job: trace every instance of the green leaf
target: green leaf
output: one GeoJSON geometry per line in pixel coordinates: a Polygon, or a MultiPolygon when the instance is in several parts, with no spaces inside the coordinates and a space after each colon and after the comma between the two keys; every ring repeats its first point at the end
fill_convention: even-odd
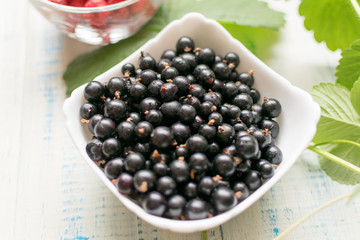
{"type": "Polygon", "coordinates": [[[353,4],[359,4],[353,0],[302,0],[299,9],[300,15],[305,17],[304,24],[307,30],[313,30],[315,39],[319,42],[325,41],[328,48],[333,51],[339,48],[342,49],[348,48],[353,41],[360,38],[360,21],[359,14],[353,4]]]}
{"type": "MultiPolygon", "coordinates": [[[[360,144],[360,116],[355,110],[350,101],[350,91],[344,87],[338,84],[335,85],[330,83],[322,83],[316,86],[310,91],[314,99],[321,106],[321,117],[317,127],[317,131],[313,141],[316,144],[337,140],[349,140],[360,144]]],[[[321,168],[334,180],[343,184],[355,184],[360,183],[360,175],[353,172],[339,165],[324,157],[320,156],[319,159],[321,168]]],[[[336,156],[341,158],[354,165],[360,167],[360,148],[354,145],[343,143],[336,143],[323,146],[321,148],[336,156]]]]}
{"type": "MultiPolygon", "coordinates": [[[[69,94],[76,88],[81,85],[90,81],[125,58],[158,33],[164,27],[173,20],[180,18],[185,14],[189,12],[199,12],[205,15],[206,17],[224,21],[226,26],[233,29],[235,32],[240,29],[230,26],[243,25],[244,33],[254,33],[254,37],[247,37],[246,43],[252,46],[249,48],[256,49],[255,45],[260,42],[264,45],[264,40],[267,36],[272,35],[271,29],[276,29],[284,25],[284,19],[283,14],[270,9],[266,3],[252,0],[225,0],[221,1],[221,10],[219,10],[219,1],[215,0],[164,0],[157,12],[147,25],[137,33],[131,37],[114,44],[99,48],[93,51],[79,56],[68,65],[63,77],[67,85],[67,94],[69,94]],[[256,30],[249,30],[254,26],[256,30]],[[261,40],[253,40],[256,38],[261,38],[261,40]]],[[[259,47],[257,50],[263,49],[265,47],[259,47]]]]}
{"type": "Polygon", "coordinates": [[[340,63],[337,67],[337,71],[336,73],[337,79],[337,83],[341,84],[349,89],[353,87],[354,82],[359,78],[360,74],[360,39],[359,39],[352,43],[350,48],[343,50],[342,54],[342,58],[340,59],[340,63]]]}
{"type": "Polygon", "coordinates": [[[228,32],[230,32],[233,37],[238,40],[246,46],[250,51],[261,59],[268,59],[271,55],[271,48],[268,47],[275,43],[276,43],[279,38],[279,32],[273,29],[261,27],[253,27],[238,25],[230,22],[218,21],[228,32]]]}
{"type": "Polygon", "coordinates": [[[356,142],[360,142],[360,119],[359,115],[355,110],[350,101],[350,91],[344,87],[338,84],[335,85],[330,83],[322,83],[316,86],[310,91],[314,99],[321,106],[321,117],[317,127],[317,132],[313,140],[315,144],[328,141],[344,139],[356,142]]]}
{"type": "Polygon", "coordinates": [[[355,82],[352,89],[351,88],[350,99],[352,104],[355,110],[360,114],[360,76],[359,79],[356,81],[355,82]]]}

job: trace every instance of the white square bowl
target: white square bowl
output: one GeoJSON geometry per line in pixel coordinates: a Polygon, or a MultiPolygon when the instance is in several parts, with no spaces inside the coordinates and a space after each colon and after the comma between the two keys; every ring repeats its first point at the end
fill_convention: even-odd
{"type": "Polygon", "coordinates": [[[178,20],[172,22],[160,32],[157,36],[146,43],[138,50],[121,62],[94,79],[101,82],[107,82],[112,76],[121,76],[121,66],[126,63],[133,63],[137,68],[140,51],[148,52],[158,61],[161,54],[165,49],[175,49],[176,40],[182,36],[188,36],[193,39],[197,47],[210,47],[218,54],[223,56],[228,52],[235,52],[239,54],[241,63],[237,69],[240,72],[246,72],[251,69],[255,71],[255,82],[254,86],[263,96],[277,98],[282,105],[282,113],[277,120],[280,126],[280,133],[277,139],[277,144],[283,152],[283,161],[276,170],[276,174],[246,199],[231,210],[211,218],[199,220],[175,220],[154,216],[149,214],[127,197],[119,193],[111,181],[107,179],[102,171],[87,155],[85,147],[91,136],[86,126],[80,123],[79,109],[84,102],[83,93],[85,85],[83,85],[72,92],[71,96],[65,101],[63,109],[66,117],[66,125],[73,140],[84,158],[103,182],[128,209],[145,221],[159,228],[165,229],[176,232],[187,233],[206,230],[222,224],[241,213],[254,203],[270,189],[290,168],[311,141],[316,131],[317,123],[320,117],[320,108],[308,93],[292,85],[286,80],[267,66],[255,56],[237,40],[232,37],[217,21],[205,18],[202,14],[191,13],[178,20]]]}

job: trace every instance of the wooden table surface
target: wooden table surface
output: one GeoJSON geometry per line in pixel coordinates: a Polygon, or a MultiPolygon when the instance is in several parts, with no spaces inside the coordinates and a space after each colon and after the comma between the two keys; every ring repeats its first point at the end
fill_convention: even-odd
{"type": "MultiPolygon", "coordinates": [[[[135,239],[201,239],[201,232],[190,234],[179,234],[155,228],[139,219],[122,205],[93,173],[74,146],[65,126],[62,107],[65,97],[65,84],[61,76],[69,61],[81,53],[94,48],[65,37],[36,11],[27,0],[3,1],[0,11],[0,97],[1,108],[0,169],[0,220],[1,240],[22,239],[40,240],[135,239]]],[[[341,195],[351,192],[353,188],[333,182],[320,168],[315,154],[306,150],[288,173],[259,201],[243,213],[230,221],[206,232],[209,240],[222,239],[272,239],[300,218],[321,205],[341,195]]],[[[281,30],[280,39],[272,49],[272,57],[264,61],[293,84],[306,90],[311,89],[312,85],[324,81],[334,82],[335,68],[340,57],[340,52],[330,52],[324,45],[315,42],[311,33],[304,29],[302,19],[297,15],[298,0],[291,1],[271,1],[271,6],[286,13],[287,25],[281,30]]],[[[348,203],[342,201],[318,213],[292,232],[286,239],[360,239],[358,232],[360,228],[360,198],[348,203]]]]}

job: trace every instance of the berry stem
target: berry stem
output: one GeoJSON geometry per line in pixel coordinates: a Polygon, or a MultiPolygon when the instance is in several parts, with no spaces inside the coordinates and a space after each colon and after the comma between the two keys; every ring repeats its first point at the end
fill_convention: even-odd
{"type": "Polygon", "coordinates": [[[308,149],[330,160],[358,174],[360,174],[360,168],[338,157],[326,151],[321,149],[314,146],[308,146],[308,149]]]}
{"type": "Polygon", "coordinates": [[[300,219],[295,223],[288,228],[278,236],[273,240],[279,240],[286,236],[289,233],[305,221],[317,213],[331,205],[335,203],[351,196],[351,194],[345,194],[326,203],[319,207],[309,214],[300,219]]]}

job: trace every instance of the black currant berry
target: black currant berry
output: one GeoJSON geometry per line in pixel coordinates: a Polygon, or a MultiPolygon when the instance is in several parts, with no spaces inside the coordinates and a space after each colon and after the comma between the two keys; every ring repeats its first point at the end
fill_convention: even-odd
{"type": "Polygon", "coordinates": [[[88,155],[93,161],[97,161],[103,159],[104,157],[103,153],[102,152],[102,143],[99,139],[95,138],[94,138],[88,142],[86,146],[86,151],[88,155]]]}
{"type": "Polygon", "coordinates": [[[97,106],[94,104],[87,102],[82,105],[80,109],[80,115],[83,119],[88,120],[96,114],[100,113],[100,112],[97,106]]]}
{"type": "Polygon", "coordinates": [[[213,205],[217,211],[221,213],[222,212],[226,211],[234,207],[238,202],[236,197],[234,193],[235,192],[230,189],[225,187],[220,187],[216,189],[215,189],[212,195],[211,202],[212,200],[213,205]]]}
{"type": "Polygon", "coordinates": [[[184,36],[180,38],[179,39],[176,44],[176,51],[178,54],[192,52],[194,49],[195,45],[193,40],[189,37],[184,36]]]}
{"type": "Polygon", "coordinates": [[[151,136],[151,142],[156,148],[161,149],[166,149],[170,147],[173,144],[174,136],[170,128],[163,126],[159,126],[152,131],[151,136]]]}
{"type": "Polygon", "coordinates": [[[161,216],[165,213],[166,209],[166,200],[164,196],[160,193],[156,191],[153,191],[148,194],[147,194],[145,199],[142,205],[145,211],[152,215],[161,216]]]}
{"type": "Polygon", "coordinates": [[[104,172],[107,177],[111,180],[118,178],[118,177],[124,170],[124,159],[121,157],[117,157],[119,158],[115,158],[108,162],[106,164],[104,168],[104,172]]]}

